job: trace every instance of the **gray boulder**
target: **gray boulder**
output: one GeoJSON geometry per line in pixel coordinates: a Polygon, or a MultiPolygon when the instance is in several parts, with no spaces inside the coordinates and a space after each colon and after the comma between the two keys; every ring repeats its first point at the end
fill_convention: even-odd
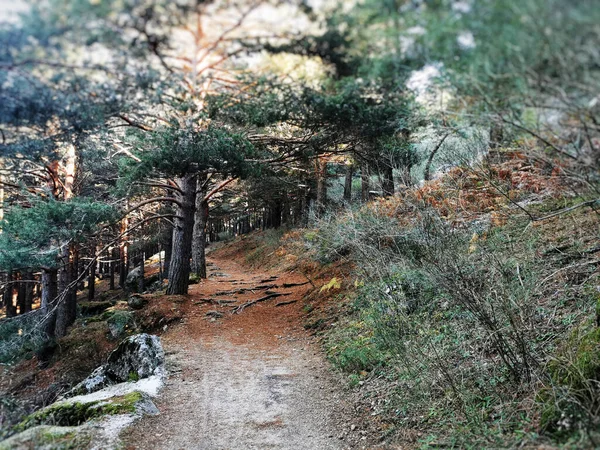
{"type": "Polygon", "coordinates": [[[119,382],[126,381],[133,377],[144,378],[154,375],[156,370],[164,366],[164,352],[160,340],[157,336],[144,333],[128,337],[122,341],[117,348],[111,354],[105,367],[108,375],[115,380],[119,382]]]}
{"type": "Polygon", "coordinates": [[[125,287],[128,291],[137,292],[140,282],[142,278],[142,271],[140,265],[129,272],[126,278],[125,283],[125,287]]]}
{"type": "Polygon", "coordinates": [[[141,309],[148,304],[148,300],[144,298],[141,295],[137,294],[134,294],[130,295],[127,301],[128,306],[133,309],[137,310],[141,309]]]}
{"type": "Polygon", "coordinates": [[[162,375],[164,371],[164,353],[159,337],[144,333],[131,336],[123,340],[119,345],[110,355],[106,364],[96,369],[84,380],[64,396],[70,397],[87,394],[98,391],[108,386],[129,381],[135,381],[155,375],[162,375]]]}

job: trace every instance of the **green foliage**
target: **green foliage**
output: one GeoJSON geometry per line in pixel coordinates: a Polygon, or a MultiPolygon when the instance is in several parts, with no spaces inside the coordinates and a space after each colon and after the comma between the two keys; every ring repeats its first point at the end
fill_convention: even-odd
{"type": "Polygon", "coordinates": [[[123,182],[142,179],[154,173],[169,176],[177,176],[204,171],[216,171],[226,176],[231,175],[241,177],[247,176],[257,170],[257,164],[249,160],[256,159],[257,153],[254,147],[242,134],[231,132],[225,129],[212,127],[202,130],[173,126],[164,128],[148,133],[137,133],[131,137],[132,144],[137,148],[141,163],[134,162],[130,159],[123,159],[120,164],[127,177],[123,182]]]}
{"type": "Polygon", "coordinates": [[[15,206],[8,211],[1,225],[2,231],[0,238],[0,268],[7,270],[12,270],[25,267],[57,267],[56,257],[62,246],[69,242],[84,242],[89,235],[97,231],[101,225],[116,219],[116,211],[111,205],[79,198],[66,202],[57,201],[52,199],[43,200],[38,198],[31,198],[31,202],[27,207],[21,206],[15,206]]]}

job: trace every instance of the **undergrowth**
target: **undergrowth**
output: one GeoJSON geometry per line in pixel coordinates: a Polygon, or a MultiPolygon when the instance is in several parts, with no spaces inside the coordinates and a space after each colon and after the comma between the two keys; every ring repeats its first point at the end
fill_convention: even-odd
{"type": "MultiPolygon", "coordinates": [[[[535,223],[507,199],[501,202],[486,191],[485,201],[502,209],[505,220],[486,207],[476,216],[477,191],[483,183],[473,183],[475,193],[463,213],[449,210],[451,193],[438,205],[423,193],[384,200],[322,220],[316,229],[304,233],[305,251],[322,264],[348,259],[356,266],[352,310],[327,336],[327,351],[332,362],[349,376],[351,386],[359,380],[386,380],[382,414],[401,434],[410,428],[419,431],[412,445],[427,447],[489,448],[527,446],[552,443],[568,448],[594,447],[600,444],[600,324],[596,310],[599,299],[596,254],[600,225],[597,215],[582,209],[535,223]]],[[[539,198],[531,209],[536,214],[544,214],[560,205],[578,204],[572,198],[556,196],[539,198]]],[[[527,192],[519,192],[519,198],[527,198],[527,192]]]]}

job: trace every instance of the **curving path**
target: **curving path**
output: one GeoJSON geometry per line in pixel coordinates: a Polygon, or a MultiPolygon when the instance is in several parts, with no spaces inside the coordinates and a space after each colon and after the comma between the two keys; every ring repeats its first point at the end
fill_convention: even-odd
{"type": "Polygon", "coordinates": [[[277,277],[261,272],[249,272],[232,260],[211,262],[208,281],[191,287],[190,295],[181,307],[186,311],[186,320],[164,333],[162,338],[166,353],[169,378],[156,403],[161,414],[142,419],[122,433],[121,437],[127,449],[212,449],[339,449],[345,447],[341,437],[342,421],[352,414],[340,386],[332,377],[317,345],[302,328],[300,300],[310,285],[283,288],[283,284],[301,284],[307,280],[300,275],[286,273],[277,277]],[[289,294],[248,306],[238,314],[232,314],[232,309],[249,301],[267,296],[273,293],[289,294]],[[294,302],[286,305],[275,306],[281,302],[294,302]]]}

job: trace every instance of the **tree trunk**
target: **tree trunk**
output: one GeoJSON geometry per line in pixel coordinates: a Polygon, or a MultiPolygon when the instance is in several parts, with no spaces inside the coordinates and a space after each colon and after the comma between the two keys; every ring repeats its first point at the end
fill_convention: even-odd
{"type": "Polygon", "coordinates": [[[315,161],[316,169],[317,187],[316,210],[316,216],[320,217],[324,214],[326,210],[327,196],[327,163],[317,158],[315,161]]]}
{"type": "Polygon", "coordinates": [[[56,311],[54,308],[56,303],[57,291],[57,270],[55,269],[42,268],[41,283],[41,307],[42,312],[46,318],[44,322],[43,327],[48,337],[54,337],[55,333],[56,311]]]}
{"type": "Polygon", "coordinates": [[[115,288],[115,260],[117,255],[116,254],[115,248],[112,248],[108,255],[110,259],[109,268],[109,290],[114,290],[115,288]]]}
{"type": "MultiPolygon", "coordinates": [[[[88,301],[90,301],[94,299],[95,295],[95,290],[96,268],[96,262],[94,262],[90,267],[89,271],[88,284],[88,301]]],[[[95,257],[94,253],[91,258],[95,257]]]]}
{"type": "Polygon", "coordinates": [[[5,288],[3,294],[3,303],[5,307],[6,317],[14,317],[16,314],[16,308],[13,302],[14,287],[13,280],[13,275],[12,271],[8,271],[8,272],[5,278],[6,282],[5,288]]]}
{"type": "MultiPolygon", "coordinates": [[[[123,239],[120,243],[119,248],[119,284],[122,289],[124,289],[126,280],[128,273],[129,264],[128,245],[127,238],[123,237],[123,239]]],[[[121,233],[123,233],[127,230],[128,226],[128,219],[125,217],[121,222],[121,233]]]]}
{"type": "Polygon", "coordinates": [[[283,196],[281,206],[282,204],[281,219],[281,223],[284,227],[288,225],[290,221],[290,206],[289,197],[287,193],[288,192],[283,192],[283,196]]]}
{"type": "Polygon", "coordinates": [[[352,199],[352,185],[354,168],[352,164],[347,164],[346,167],[345,180],[343,197],[346,202],[350,203],[352,199]]]}
{"type": "Polygon", "coordinates": [[[188,290],[190,269],[190,261],[192,249],[196,192],[196,175],[187,175],[176,180],[182,192],[179,196],[180,205],[178,205],[177,217],[175,217],[175,226],[173,230],[172,251],[169,270],[169,283],[166,292],[169,295],[180,295],[187,294],[188,290]]]}
{"type": "Polygon", "coordinates": [[[21,271],[19,274],[18,292],[17,297],[18,314],[23,314],[25,309],[26,296],[26,292],[25,288],[26,286],[26,282],[24,282],[24,273],[21,271]]]}
{"type": "Polygon", "coordinates": [[[25,292],[24,309],[22,313],[26,313],[31,311],[33,303],[35,282],[35,278],[31,269],[28,269],[25,273],[25,292]]]}
{"type": "Polygon", "coordinates": [[[361,167],[361,198],[363,202],[368,202],[370,195],[369,196],[370,190],[370,171],[367,163],[363,163],[361,167]]]}
{"type": "Polygon", "coordinates": [[[71,268],[70,249],[67,244],[61,251],[60,258],[60,267],[58,271],[58,291],[61,297],[56,309],[56,324],[55,333],[56,337],[60,337],[65,336],[69,325],[70,311],[70,292],[69,285],[71,281],[71,268]]]}
{"type": "Polygon", "coordinates": [[[173,240],[172,242],[173,229],[167,233],[166,239],[164,241],[164,265],[163,270],[164,274],[164,278],[168,278],[169,271],[170,267],[170,262],[172,254],[172,246],[173,240]]]}
{"type": "Polygon", "coordinates": [[[278,200],[275,200],[270,211],[271,218],[270,220],[273,228],[277,228],[281,227],[282,219],[281,220],[282,212],[282,202],[280,199],[276,199],[278,200]]]}
{"type": "Polygon", "coordinates": [[[195,200],[195,210],[193,236],[192,259],[192,270],[200,279],[207,279],[206,260],[206,230],[209,213],[209,205],[205,198],[206,193],[203,187],[205,181],[205,177],[199,177],[197,183],[198,187],[197,192],[197,196],[195,200]]]}
{"type": "Polygon", "coordinates": [[[386,197],[393,196],[395,191],[394,184],[393,173],[393,169],[392,165],[390,161],[385,161],[383,167],[383,177],[382,186],[383,196],[386,197]]]}

